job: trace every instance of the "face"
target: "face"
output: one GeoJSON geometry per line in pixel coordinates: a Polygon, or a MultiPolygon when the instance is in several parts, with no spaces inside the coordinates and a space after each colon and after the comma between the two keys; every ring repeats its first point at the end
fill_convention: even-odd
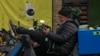
{"type": "Polygon", "coordinates": [[[65,22],[68,18],[62,15],[58,14],[58,15],[60,22],[65,22]]]}

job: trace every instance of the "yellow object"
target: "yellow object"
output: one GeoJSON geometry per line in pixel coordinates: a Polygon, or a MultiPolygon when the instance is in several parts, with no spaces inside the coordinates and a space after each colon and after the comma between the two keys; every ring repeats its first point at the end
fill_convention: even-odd
{"type": "Polygon", "coordinates": [[[2,37],[0,37],[0,44],[2,44],[2,37]]]}
{"type": "Polygon", "coordinates": [[[5,40],[3,43],[4,46],[8,44],[7,43],[5,40]]]}
{"type": "Polygon", "coordinates": [[[2,52],[0,52],[0,56],[2,56],[2,52]]]}
{"type": "Polygon", "coordinates": [[[7,29],[8,31],[9,29],[8,24],[8,20],[11,19],[15,25],[18,25],[18,21],[19,21],[21,26],[28,28],[32,27],[33,25],[32,26],[33,22],[34,21],[28,19],[31,19],[26,16],[26,5],[28,1],[31,5],[33,9],[34,8],[35,9],[35,13],[32,19],[38,20],[39,23],[39,20],[45,20],[45,23],[49,25],[50,26],[52,26],[52,0],[0,0],[0,29],[3,28],[7,29]]]}
{"type": "Polygon", "coordinates": [[[94,28],[93,27],[89,27],[89,30],[94,30],[94,28]]]}

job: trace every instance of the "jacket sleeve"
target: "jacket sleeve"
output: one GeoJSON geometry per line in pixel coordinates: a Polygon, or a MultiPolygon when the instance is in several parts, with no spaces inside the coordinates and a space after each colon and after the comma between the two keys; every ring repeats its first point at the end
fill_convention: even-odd
{"type": "Polygon", "coordinates": [[[70,38],[77,30],[78,29],[76,25],[72,23],[68,23],[64,25],[62,31],[61,29],[61,33],[60,34],[56,34],[51,32],[48,33],[47,37],[51,40],[55,42],[62,43],[63,43],[69,40],[70,38]]]}

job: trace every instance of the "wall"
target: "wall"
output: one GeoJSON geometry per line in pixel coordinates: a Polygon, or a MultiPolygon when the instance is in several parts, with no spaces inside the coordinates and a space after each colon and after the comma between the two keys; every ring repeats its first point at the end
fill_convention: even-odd
{"type": "Polygon", "coordinates": [[[58,11],[61,9],[62,5],[62,0],[53,0],[53,30],[55,31],[58,25],[57,24],[59,23],[58,16],[58,11]]]}
{"type": "Polygon", "coordinates": [[[89,24],[90,26],[94,26],[99,25],[100,27],[100,0],[89,0],[89,24]]]}
{"type": "Polygon", "coordinates": [[[44,22],[50,26],[52,26],[52,0],[0,0],[0,29],[3,28],[7,29],[8,30],[9,30],[8,23],[9,19],[12,20],[15,25],[18,25],[18,20],[20,23],[20,25],[26,28],[28,28],[33,27],[32,23],[33,25],[33,20],[30,19],[33,19],[38,20],[39,25],[41,23],[39,22],[41,19],[46,21],[44,22]],[[26,16],[27,9],[29,9],[31,7],[35,9],[35,13],[33,17],[31,18],[26,16]],[[27,5],[32,5],[30,6],[25,6],[27,5]]]}

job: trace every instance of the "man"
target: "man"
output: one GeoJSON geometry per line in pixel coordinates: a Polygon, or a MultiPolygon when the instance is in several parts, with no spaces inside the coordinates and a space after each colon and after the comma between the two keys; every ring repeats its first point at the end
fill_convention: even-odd
{"type": "Polygon", "coordinates": [[[46,28],[48,27],[44,27],[42,30],[44,31],[37,30],[31,31],[33,30],[29,30],[22,28],[17,28],[16,31],[18,34],[29,34],[32,40],[38,43],[39,44],[37,48],[36,46],[35,49],[37,56],[41,56],[40,55],[44,56],[48,56],[46,52],[46,50],[49,54],[50,52],[50,55],[59,56],[66,56],[70,55],[73,50],[74,47],[77,41],[76,34],[76,33],[78,29],[78,25],[79,25],[77,20],[76,19],[72,19],[71,15],[72,11],[70,8],[62,8],[58,13],[59,20],[61,21],[61,24],[57,30],[56,33],[50,32],[50,29],[46,28]],[[49,46],[49,50],[47,51],[48,46],[49,46]],[[47,39],[50,41],[45,41],[47,39]],[[51,44],[52,43],[54,44],[51,44]]]}
{"type": "Polygon", "coordinates": [[[78,24],[79,26],[77,19],[72,19],[72,17],[70,17],[70,16],[72,12],[70,8],[63,8],[58,12],[58,16],[61,23],[60,27],[57,29],[56,33],[50,32],[51,31],[47,28],[46,27],[43,31],[48,39],[52,40],[50,41],[54,43],[53,46],[53,48],[52,49],[57,56],[66,56],[70,55],[77,41],[76,34],[76,33],[78,29],[78,24]]]}

